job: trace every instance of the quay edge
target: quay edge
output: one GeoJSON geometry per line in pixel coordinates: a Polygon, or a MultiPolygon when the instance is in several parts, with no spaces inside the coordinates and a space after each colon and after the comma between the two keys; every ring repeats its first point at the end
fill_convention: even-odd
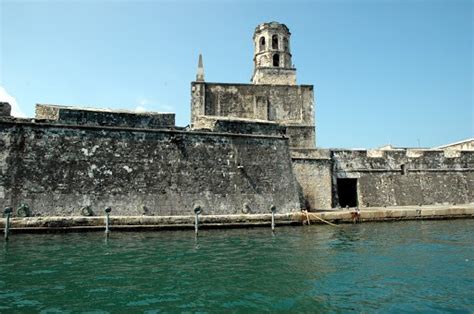
{"type": "MultiPolygon", "coordinates": [[[[474,204],[462,204],[460,205],[407,206],[372,208],[361,208],[356,219],[356,223],[369,222],[395,221],[408,220],[449,219],[474,219],[474,204]]],[[[38,217],[16,218],[11,219],[11,233],[18,233],[99,231],[104,229],[104,216],[86,217],[60,217],[38,217]]],[[[134,231],[188,229],[194,229],[194,215],[185,216],[110,216],[111,230],[120,231],[134,231]]],[[[327,222],[335,224],[342,223],[354,223],[356,210],[352,209],[338,209],[310,212],[307,216],[304,212],[275,214],[275,222],[277,226],[288,225],[300,225],[307,224],[308,218],[311,224],[323,224],[327,222]]],[[[238,215],[200,215],[200,229],[227,228],[270,227],[271,221],[271,214],[242,214],[238,215]]],[[[4,228],[6,219],[2,218],[0,222],[0,227],[4,228]]]]}

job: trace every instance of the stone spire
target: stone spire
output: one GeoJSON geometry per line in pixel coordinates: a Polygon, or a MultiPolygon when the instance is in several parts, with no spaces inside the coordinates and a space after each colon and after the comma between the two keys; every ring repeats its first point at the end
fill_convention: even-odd
{"type": "Polygon", "coordinates": [[[203,55],[199,54],[198,68],[197,70],[196,81],[199,82],[203,82],[205,81],[204,76],[204,69],[203,65],[202,56],[203,55]]]}

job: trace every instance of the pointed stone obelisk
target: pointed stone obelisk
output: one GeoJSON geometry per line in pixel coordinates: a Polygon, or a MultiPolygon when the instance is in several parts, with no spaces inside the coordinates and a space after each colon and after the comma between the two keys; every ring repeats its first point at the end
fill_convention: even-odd
{"type": "Polygon", "coordinates": [[[198,68],[197,70],[196,81],[199,82],[203,82],[205,81],[204,76],[204,69],[203,65],[202,56],[203,55],[199,54],[198,68]]]}

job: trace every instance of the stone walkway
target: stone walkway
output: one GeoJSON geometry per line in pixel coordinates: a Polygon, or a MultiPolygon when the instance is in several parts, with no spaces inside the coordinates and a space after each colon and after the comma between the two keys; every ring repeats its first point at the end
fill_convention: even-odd
{"type": "MultiPolygon", "coordinates": [[[[309,219],[310,224],[339,223],[354,223],[383,221],[441,219],[474,218],[474,204],[449,205],[409,206],[379,207],[361,208],[359,212],[355,208],[345,209],[322,210],[306,214],[301,212],[282,214],[275,214],[275,226],[290,225],[300,225],[307,224],[309,219]]],[[[43,217],[11,218],[11,232],[28,232],[83,231],[104,230],[105,226],[104,217],[43,217]]],[[[156,230],[179,229],[193,229],[195,216],[110,216],[111,230],[156,230]]],[[[219,215],[200,215],[200,229],[267,226],[271,226],[271,214],[263,214],[219,215]]],[[[0,222],[0,227],[4,228],[6,219],[2,218],[0,222]]]]}

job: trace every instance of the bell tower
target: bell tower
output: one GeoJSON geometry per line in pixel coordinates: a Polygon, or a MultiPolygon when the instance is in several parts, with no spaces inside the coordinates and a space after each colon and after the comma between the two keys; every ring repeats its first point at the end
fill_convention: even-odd
{"type": "Polygon", "coordinates": [[[288,85],[296,85],[296,70],[293,66],[292,61],[292,56],[290,52],[290,38],[291,34],[286,25],[275,22],[261,24],[257,26],[253,37],[254,45],[254,72],[251,80],[253,84],[288,85]]]}

